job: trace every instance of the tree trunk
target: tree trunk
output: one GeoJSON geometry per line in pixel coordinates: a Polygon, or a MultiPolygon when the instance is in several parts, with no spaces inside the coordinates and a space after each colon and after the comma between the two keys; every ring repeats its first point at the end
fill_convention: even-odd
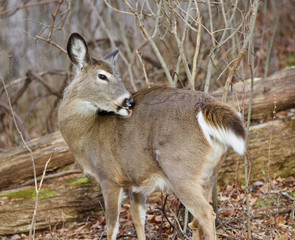
{"type": "MultiPolygon", "coordinates": [[[[295,67],[290,67],[277,72],[271,76],[267,78],[263,79],[255,79],[254,86],[253,99],[251,117],[253,119],[258,119],[265,116],[272,114],[274,110],[277,112],[295,107],[295,67]]],[[[247,81],[235,83],[233,86],[234,91],[234,104],[237,109],[244,108],[244,116],[247,116],[248,112],[248,108],[250,91],[250,80],[245,80],[247,81]]],[[[221,100],[223,92],[223,88],[211,93],[211,95],[221,100]]],[[[232,103],[232,96],[229,92],[228,103],[232,103]]]]}

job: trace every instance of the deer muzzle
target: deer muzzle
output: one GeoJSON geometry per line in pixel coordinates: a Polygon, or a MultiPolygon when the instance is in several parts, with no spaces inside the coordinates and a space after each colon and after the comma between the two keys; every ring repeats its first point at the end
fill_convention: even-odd
{"type": "Polygon", "coordinates": [[[129,109],[131,109],[135,106],[135,102],[132,97],[129,98],[124,100],[123,105],[125,107],[129,109]]]}
{"type": "Polygon", "coordinates": [[[133,112],[132,108],[135,106],[135,102],[131,96],[130,98],[128,98],[124,99],[124,100],[118,110],[119,115],[123,116],[124,117],[131,117],[131,116],[133,112]]]}

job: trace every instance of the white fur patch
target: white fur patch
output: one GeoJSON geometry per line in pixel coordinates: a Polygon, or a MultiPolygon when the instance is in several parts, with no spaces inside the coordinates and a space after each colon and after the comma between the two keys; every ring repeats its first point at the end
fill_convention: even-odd
{"type": "Polygon", "coordinates": [[[210,164],[206,165],[206,169],[205,167],[206,172],[205,176],[208,177],[209,177],[212,175],[214,167],[219,160],[222,155],[226,150],[227,146],[226,146],[218,141],[217,142],[214,138],[212,141],[212,150],[214,151],[210,151],[207,157],[210,161],[210,164]]]}
{"type": "MultiPolygon", "coordinates": [[[[129,93],[125,93],[114,101],[113,102],[115,105],[121,107],[123,103],[125,100],[130,98],[131,97],[129,93]]],[[[124,108],[120,108],[118,112],[118,114],[124,117],[129,117],[130,115],[130,114],[128,110],[124,108]]]]}
{"type": "Polygon", "coordinates": [[[83,115],[87,115],[95,113],[97,111],[97,107],[90,102],[85,100],[80,100],[79,105],[79,113],[81,113],[83,115]]]}
{"type": "Polygon", "coordinates": [[[147,184],[143,183],[141,186],[137,187],[132,187],[132,191],[135,192],[139,192],[145,195],[149,195],[156,190],[165,191],[169,190],[170,188],[168,182],[165,178],[158,176],[153,176],[146,182],[148,182],[147,184]]]}
{"type": "Polygon", "coordinates": [[[124,117],[128,117],[129,115],[129,113],[127,109],[125,109],[121,108],[120,110],[119,108],[118,114],[124,117]]]}
{"type": "Polygon", "coordinates": [[[211,146],[212,146],[212,142],[211,137],[215,138],[216,139],[220,142],[227,146],[231,146],[234,150],[236,152],[241,155],[243,155],[245,151],[245,142],[243,138],[239,137],[230,129],[226,129],[218,127],[218,128],[215,127],[208,124],[205,120],[203,116],[202,111],[200,111],[197,115],[197,119],[205,137],[211,146]]]}
{"type": "Polygon", "coordinates": [[[122,202],[124,197],[123,190],[121,187],[119,194],[118,201],[118,214],[115,228],[114,229],[113,233],[111,237],[112,240],[116,240],[117,234],[118,234],[119,226],[119,216],[122,202]]]}
{"type": "Polygon", "coordinates": [[[80,69],[83,65],[84,62],[85,64],[86,48],[84,44],[81,40],[77,39],[76,38],[73,42],[72,48],[71,51],[72,49],[72,54],[75,55],[76,59],[78,62],[80,69]]]}
{"type": "Polygon", "coordinates": [[[145,224],[146,214],[146,210],[144,205],[139,205],[139,212],[141,224],[144,226],[145,224]]]}

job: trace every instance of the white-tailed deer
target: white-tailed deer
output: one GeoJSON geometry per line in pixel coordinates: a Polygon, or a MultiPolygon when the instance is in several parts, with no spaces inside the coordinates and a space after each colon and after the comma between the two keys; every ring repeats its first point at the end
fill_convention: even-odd
{"type": "Polygon", "coordinates": [[[118,221],[121,203],[125,192],[129,194],[131,205],[131,213],[139,240],[145,239],[145,197],[156,189],[165,190],[172,190],[193,215],[194,219],[190,226],[193,231],[193,239],[215,239],[214,219],[215,215],[209,202],[213,180],[222,163],[222,157],[228,147],[232,147],[238,154],[243,154],[245,150],[244,142],[245,132],[242,120],[237,112],[230,107],[201,92],[184,90],[158,86],[140,91],[133,95],[133,99],[121,82],[115,67],[118,51],[110,54],[100,60],[96,60],[89,55],[87,45],[83,38],[79,34],[75,33],[70,36],[67,48],[69,57],[78,69],[77,76],[65,90],[64,97],[60,107],[58,117],[61,133],[85,174],[93,178],[100,183],[104,199],[107,224],[107,239],[115,239],[118,231],[118,221]],[[110,58],[114,58],[113,64],[105,61],[110,58]]]}

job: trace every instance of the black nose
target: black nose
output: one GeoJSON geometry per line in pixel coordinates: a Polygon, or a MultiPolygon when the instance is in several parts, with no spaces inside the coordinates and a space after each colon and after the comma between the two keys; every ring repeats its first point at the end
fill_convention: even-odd
{"type": "Polygon", "coordinates": [[[130,109],[134,107],[135,103],[132,97],[128,98],[130,99],[125,99],[123,105],[125,107],[129,108],[130,109]]]}

